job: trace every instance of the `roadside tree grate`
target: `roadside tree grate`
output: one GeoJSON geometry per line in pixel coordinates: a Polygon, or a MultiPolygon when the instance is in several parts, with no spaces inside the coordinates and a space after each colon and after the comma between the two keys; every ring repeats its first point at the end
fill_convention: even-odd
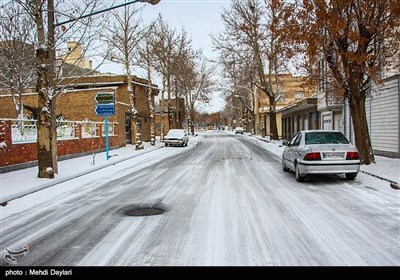
{"type": "Polygon", "coordinates": [[[167,208],[162,205],[132,205],[123,209],[123,214],[126,216],[133,216],[137,217],[142,216],[149,216],[160,215],[164,213],[165,213],[166,209],[167,208]]]}

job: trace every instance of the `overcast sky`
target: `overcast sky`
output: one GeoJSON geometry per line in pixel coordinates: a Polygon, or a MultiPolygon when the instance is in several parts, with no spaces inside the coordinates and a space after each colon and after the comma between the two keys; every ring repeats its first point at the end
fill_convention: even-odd
{"type": "MultiPolygon", "coordinates": [[[[212,49],[212,45],[210,35],[211,33],[216,34],[224,28],[220,19],[223,8],[229,9],[231,0],[161,0],[159,4],[155,5],[143,4],[136,4],[136,8],[140,5],[145,5],[143,12],[143,19],[148,23],[162,13],[163,18],[169,23],[172,28],[176,28],[177,31],[181,31],[182,26],[191,38],[193,43],[193,47],[197,49],[201,48],[207,58],[216,58],[215,54],[212,49]]],[[[123,66],[107,64],[99,68],[101,72],[123,73],[123,66]]],[[[215,97],[212,103],[211,111],[218,111],[223,105],[221,98],[215,97]]]]}

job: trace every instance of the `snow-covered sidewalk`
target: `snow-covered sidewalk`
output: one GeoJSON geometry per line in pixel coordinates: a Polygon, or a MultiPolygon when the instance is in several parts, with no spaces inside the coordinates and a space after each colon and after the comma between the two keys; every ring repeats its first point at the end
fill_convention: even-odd
{"type": "Polygon", "coordinates": [[[134,145],[128,145],[122,148],[110,151],[109,153],[110,159],[106,160],[105,152],[101,152],[94,155],[90,155],[64,160],[58,162],[59,174],[56,174],[55,179],[42,179],[37,177],[37,166],[18,170],[0,174],[0,186],[1,194],[0,203],[14,199],[25,195],[66,181],[101,169],[113,164],[147,153],[162,146],[159,144],[154,147],[147,146],[142,150],[136,151],[134,145]]]}
{"type": "MultiPolygon", "coordinates": [[[[45,179],[37,177],[37,166],[4,173],[0,173],[0,204],[26,195],[64,182],[119,163],[128,160],[135,158],[142,161],[145,155],[156,151],[164,146],[158,136],[154,147],[147,142],[143,142],[144,149],[140,150],[135,150],[135,145],[128,145],[118,149],[109,150],[109,160],[106,159],[106,152],[101,152],[94,155],[87,155],[70,159],[62,160],[58,162],[58,166],[59,172],[54,179],[45,179]]],[[[190,137],[189,146],[197,145],[198,137],[190,137]]]]}

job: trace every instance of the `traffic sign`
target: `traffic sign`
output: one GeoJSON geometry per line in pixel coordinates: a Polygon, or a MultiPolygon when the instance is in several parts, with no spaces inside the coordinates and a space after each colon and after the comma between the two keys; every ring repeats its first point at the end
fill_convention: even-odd
{"type": "Polygon", "coordinates": [[[108,116],[116,115],[115,114],[115,110],[114,93],[112,92],[98,92],[94,98],[96,102],[96,106],[94,110],[97,115],[100,116],[104,116],[105,120],[105,124],[106,152],[106,160],[109,160],[109,145],[108,124],[108,116]]]}
{"type": "Polygon", "coordinates": [[[95,110],[96,114],[100,116],[111,116],[115,114],[115,108],[114,104],[97,104],[95,110]]]}
{"type": "Polygon", "coordinates": [[[114,103],[114,93],[112,92],[98,92],[94,98],[97,104],[107,104],[114,103]]]}

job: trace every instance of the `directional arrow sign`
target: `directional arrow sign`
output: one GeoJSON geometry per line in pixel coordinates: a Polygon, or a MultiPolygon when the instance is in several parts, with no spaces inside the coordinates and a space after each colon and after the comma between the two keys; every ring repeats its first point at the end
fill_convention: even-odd
{"type": "Polygon", "coordinates": [[[100,104],[96,106],[95,111],[97,115],[102,116],[110,116],[115,114],[115,109],[114,104],[100,104]]]}
{"type": "Polygon", "coordinates": [[[95,97],[95,101],[99,104],[107,104],[114,103],[114,93],[112,92],[98,92],[95,97]]]}

